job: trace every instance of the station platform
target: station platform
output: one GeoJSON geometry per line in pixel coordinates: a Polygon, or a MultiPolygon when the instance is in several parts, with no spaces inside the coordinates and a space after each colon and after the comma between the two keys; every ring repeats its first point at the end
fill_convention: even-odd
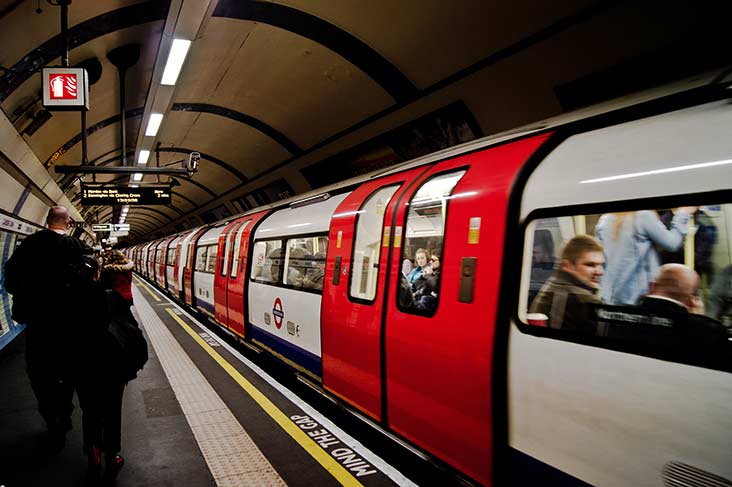
{"type": "MultiPolygon", "coordinates": [[[[445,485],[445,479],[426,469],[417,473],[411,460],[397,468],[366,446],[367,440],[358,441],[258,366],[224,338],[219,336],[148,283],[134,277],[134,310],[148,340],[150,358],[143,371],[126,386],[123,405],[122,452],[126,462],[116,481],[117,486],[333,486],[340,485],[373,487],[382,486],[445,485]]],[[[49,454],[42,447],[46,432],[24,369],[24,338],[22,334],[0,356],[0,383],[4,392],[0,396],[0,486],[9,487],[85,485],[86,463],[81,451],[81,412],[77,405],[73,417],[73,429],[67,436],[66,447],[58,454],[49,454]]]]}

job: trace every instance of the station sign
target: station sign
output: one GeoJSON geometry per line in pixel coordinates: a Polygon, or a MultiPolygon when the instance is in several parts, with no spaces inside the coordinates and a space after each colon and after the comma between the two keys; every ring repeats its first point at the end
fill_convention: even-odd
{"type": "Polygon", "coordinates": [[[83,206],[100,205],[162,205],[171,203],[171,185],[142,186],[135,188],[127,186],[103,186],[82,184],[81,189],[81,203],[83,206]]]}
{"type": "Polygon", "coordinates": [[[56,110],[89,110],[89,86],[88,75],[85,69],[76,68],[47,67],[42,69],[42,81],[43,107],[47,110],[51,111],[56,110]]]}
{"type": "Polygon", "coordinates": [[[92,231],[97,232],[128,232],[130,228],[130,224],[115,224],[110,223],[106,224],[92,224],[92,231]]]}

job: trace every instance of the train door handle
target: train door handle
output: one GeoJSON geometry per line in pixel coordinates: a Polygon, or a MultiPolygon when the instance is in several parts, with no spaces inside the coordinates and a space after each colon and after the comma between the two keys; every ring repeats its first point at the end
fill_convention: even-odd
{"type": "Polygon", "coordinates": [[[466,257],[461,259],[461,270],[460,277],[459,294],[458,298],[459,302],[468,303],[472,303],[473,299],[473,292],[477,259],[474,257],[466,257]]]}
{"type": "Polygon", "coordinates": [[[333,279],[333,285],[338,285],[340,280],[340,273],[342,261],[342,256],[337,256],[335,260],[335,265],[333,279]]]}

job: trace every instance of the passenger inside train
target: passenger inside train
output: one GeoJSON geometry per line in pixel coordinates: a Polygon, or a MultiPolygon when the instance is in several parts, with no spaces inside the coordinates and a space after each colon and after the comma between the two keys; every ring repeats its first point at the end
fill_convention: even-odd
{"type": "Polygon", "coordinates": [[[655,210],[641,209],[632,212],[570,215],[533,220],[527,227],[525,254],[530,267],[524,271],[524,321],[530,325],[557,329],[580,336],[590,335],[603,340],[659,348],[675,355],[694,356],[697,363],[703,353],[711,352],[703,362],[726,369],[731,365],[729,359],[719,359],[731,351],[732,323],[725,321],[717,306],[732,268],[731,204],[680,208],[664,221],[655,210]],[[603,262],[596,280],[595,293],[589,284],[562,287],[567,296],[557,296],[557,276],[568,271],[565,250],[579,240],[594,240],[590,235],[596,235],[611,246],[597,244],[595,250],[603,262]],[[618,262],[618,242],[611,239],[614,231],[616,235],[627,232],[626,248],[618,262]],[[635,279],[618,288],[619,275],[608,275],[611,270],[617,274],[628,271],[635,279]],[[706,227],[714,225],[715,231],[697,232],[696,219],[701,217],[706,227]],[[663,299],[675,306],[662,309],[647,305],[663,299]],[[550,259],[554,274],[548,280],[545,273],[550,259]],[[653,242],[664,240],[660,245],[669,252],[658,251],[653,242]],[[611,296],[636,296],[638,298],[616,299],[611,296]],[[705,312],[704,302],[713,303],[705,312]],[[562,248],[560,256],[555,252],[555,248],[562,248]]]}

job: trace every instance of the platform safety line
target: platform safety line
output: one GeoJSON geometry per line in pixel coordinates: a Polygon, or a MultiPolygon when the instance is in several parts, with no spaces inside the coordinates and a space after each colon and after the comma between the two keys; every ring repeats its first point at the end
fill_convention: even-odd
{"type": "Polygon", "coordinates": [[[143,281],[138,278],[135,278],[136,282],[136,284],[144,289],[157,301],[161,301],[160,297],[157,296],[143,281]]]}
{"type": "Polygon", "coordinates": [[[278,382],[261,368],[242,355],[241,353],[204,324],[203,324],[189,313],[176,302],[168,299],[169,303],[177,309],[179,315],[184,316],[201,330],[209,335],[209,338],[214,340],[242,364],[257,375],[290,402],[321,425],[331,433],[345,443],[347,447],[355,451],[398,485],[402,487],[418,487],[414,483],[362,444],[353,438],[338,426],[307,403],[290,390],[278,382]]]}
{"type": "Polygon", "coordinates": [[[364,487],[344,467],[333,458],[302,430],[285,414],[260,391],[245,378],[186,323],[170,309],[165,309],[169,314],[240,386],[276,422],[304,449],[317,461],[340,483],[345,486],[358,487],[364,487]]]}

